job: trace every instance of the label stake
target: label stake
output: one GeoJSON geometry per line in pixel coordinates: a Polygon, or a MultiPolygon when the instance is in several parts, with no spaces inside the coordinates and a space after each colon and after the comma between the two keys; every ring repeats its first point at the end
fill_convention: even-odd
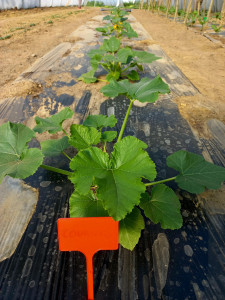
{"type": "Polygon", "coordinates": [[[115,221],[110,217],[90,217],[88,218],[62,218],[58,219],[57,223],[58,227],[59,249],[61,251],[79,251],[83,253],[86,258],[87,276],[87,280],[88,300],[94,300],[94,294],[93,271],[93,258],[94,254],[100,250],[114,250],[118,249],[118,240],[119,222],[115,221]]]}

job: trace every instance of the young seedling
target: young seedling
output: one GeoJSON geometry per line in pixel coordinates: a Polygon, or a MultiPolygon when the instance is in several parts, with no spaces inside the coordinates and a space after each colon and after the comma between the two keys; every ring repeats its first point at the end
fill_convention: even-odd
{"type": "Polygon", "coordinates": [[[0,37],[0,40],[4,40],[8,39],[12,37],[12,35],[5,35],[7,36],[0,37]]]}
{"type": "Polygon", "coordinates": [[[129,38],[138,37],[137,33],[132,29],[131,25],[125,21],[129,18],[123,17],[129,13],[119,8],[116,8],[111,11],[111,15],[107,15],[102,19],[105,20],[109,21],[109,24],[104,26],[105,27],[99,27],[95,29],[100,32],[101,32],[103,36],[110,36],[114,35],[118,38],[127,37],[129,38]]]}
{"type": "Polygon", "coordinates": [[[198,16],[198,12],[196,11],[189,13],[187,20],[186,26],[188,27],[193,26],[196,22],[196,20],[198,16]]]}
{"type": "Polygon", "coordinates": [[[207,25],[208,21],[207,17],[199,16],[198,15],[198,20],[202,27],[201,26],[201,31],[203,31],[203,29],[206,23],[207,25]]]}
{"type": "Polygon", "coordinates": [[[224,25],[218,26],[215,24],[211,24],[211,28],[215,31],[214,32],[218,33],[216,32],[220,32],[223,26],[224,25]]]}

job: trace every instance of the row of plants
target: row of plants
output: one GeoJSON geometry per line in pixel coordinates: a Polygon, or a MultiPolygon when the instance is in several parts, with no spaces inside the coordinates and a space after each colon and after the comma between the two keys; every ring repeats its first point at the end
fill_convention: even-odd
{"type": "Polygon", "coordinates": [[[100,91],[107,97],[114,98],[120,95],[125,95],[130,102],[119,133],[113,129],[117,121],[114,115],[109,116],[101,115],[89,115],[82,125],[78,124],[71,125],[69,133],[65,130],[64,121],[73,117],[73,112],[68,106],[58,113],[47,118],[35,117],[36,125],[32,130],[22,124],[8,122],[0,126],[0,181],[7,175],[16,178],[24,179],[35,173],[39,167],[66,175],[74,185],[74,191],[69,199],[70,211],[70,217],[96,217],[111,216],[114,220],[119,221],[119,243],[127,249],[132,250],[138,242],[142,230],[145,226],[144,215],[154,223],[160,223],[163,229],[179,229],[182,225],[181,207],[178,197],[174,191],[164,183],[174,180],[180,188],[192,193],[199,194],[207,188],[218,189],[225,178],[225,169],[207,162],[201,156],[181,150],[170,155],[167,159],[167,166],[176,170],[178,175],[155,182],[157,174],[155,164],[151,159],[146,150],[148,145],[133,136],[124,136],[124,132],[134,100],[144,103],[153,103],[157,101],[159,94],[170,93],[168,85],[158,76],[151,80],[147,76],[139,80],[139,73],[143,68],[142,63],[149,63],[160,58],[143,51],[138,51],[123,45],[123,38],[131,38],[138,35],[127,23],[127,12],[116,8],[111,11],[110,15],[104,18],[109,23],[101,29],[96,29],[107,36],[99,48],[89,52],[91,72],[82,75],[80,79],[89,83],[100,79],[94,76],[97,67],[106,70],[105,84],[100,91]],[[58,156],[63,153],[68,159],[70,171],[64,170],[43,164],[44,157],[58,156]],[[35,137],[36,133],[41,134],[47,131],[51,134],[60,132],[64,135],[59,139],[53,139],[42,141],[39,148],[29,148],[29,142],[35,137]],[[71,147],[77,150],[75,156],[71,157],[71,147]]]}
{"type": "MultiPolygon", "coordinates": [[[[208,19],[208,12],[207,10],[203,11],[198,10],[200,11],[195,10],[187,14],[187,11],[182,9],[178,9],[177,12],[177,17],[180,21],[184,21],[187,15],[186,27],[187,26],[188,27],[192,26],[197,23],[201,25],[201,30],[203,30],[205,25],[209,23],[214,32],[220,32],[223,27],[223,25],[219,24],[221,19],[221,12],[217,12],[212,15],[210,19],[208,19]]],[[[166,6],[160,5],[159,6],[157,2],[153,2],[149,5],[145,4],[145,9],[151,10],[152,12],[156,12],[156,11],[169,14],[168,15],[168,16],[173,17],[175,16],[176,10],[174,6],[173,6],[168,9],[166,6]]]]}

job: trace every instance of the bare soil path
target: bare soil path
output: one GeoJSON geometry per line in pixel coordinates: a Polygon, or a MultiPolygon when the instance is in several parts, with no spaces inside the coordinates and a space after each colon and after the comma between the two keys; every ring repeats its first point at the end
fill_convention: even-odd
{"type": "MultiPolygon", "coordinates": [[[[199,89],[201,95],[190,97],[182,97],[175,99],[178,105],[181,113],[189,122],[192,127],[201,135],[207,136],[207,131],[206,120],[215,118],[225,122],[225,48],[213,43],[199,33],[189,30],[182,24],[175,23],[161,16],[142,10],[132,10],[134,16],[144,27],[154,39],[154,43],[159,44],[167,54],[175,63],[195,86],[199,89]]],[[[99,13],[99,8],[85,8],[81,10],[71,7],[61,7],[59,8],[38,8],[26,10],[13,10],[0,12],[0,37],[12,36],[8,39],[0,40],[0,83],[1,87],[0,94],[0,99],[6,97],[6,91],[10,90],[12,81],[16,78],[39,58],[56,46],[61,42],[70,41],[67,36],[78,27],[99,13]]]]}
{"type": "Polygon", "coordinates": [[[190,97],[182,97],[176,99],[181,113],[189,122],[193,128],[197,130],[199,134],[207,135],[205,123],[208,119],[215,118],[225,122],[225,48],[215,44],[200,34],[188,29],[182,24],[176,23],[156,14],[141,10],[133,10],[132,13],[134,16],[144,27],[153,38],[156,44],[160,44],[162,48],[194,85],[198,88],[202,95],[190,97]]]}
{"type": "Polygon", "coordinates": [[[99,8],[85,8],[80,10],[75,7],[59,7],[57,8],[38,8],[23,10],[18,10],[0,11],[0,37],[12,36],[8,39],[0,40],[0,86],[2,86],[13,81],[25,70],[37,60],[53,48],[62,42],[68,41],[68,37],[71,32],[94,16],[99,13],[99,8]]]}

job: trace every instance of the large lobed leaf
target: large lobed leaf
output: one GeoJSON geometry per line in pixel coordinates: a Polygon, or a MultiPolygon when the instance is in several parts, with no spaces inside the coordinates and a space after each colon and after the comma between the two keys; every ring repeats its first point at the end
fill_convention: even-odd
{"type": "Polygon", "coordinates": [[[137,51],[133,50],[133,55],[137,57],[138,63],[151,63],[156,60],[161,59],[161,57],[157,57],[157,56],[151,53],[144,51],[137,51]]]}
{"type": "Polygon", "coordinates": [[[112,142],[117,136],[117,131],[104,131],[106,132],[102,132],[101,141],[104,142],[112,142]]]}
{"type": "Polygon", "coordinates": [[[128,22],[124,22],[123,24],[123,28],[126,29],[122,31],[123,34],[128,36],[128,38],[138,37],[138,35],[136,31],[134,31],[130,24],[128,22]]]}
{"type": "Polygon", "coordinates": [[[120,49],[117,54],[117,57],[120,62],[124,64],[126,64],[128,61],[128,57],[132,57],[133,56],[133,52],[131,48],[130,47],[127,47],[120,49]]]}
{"type": "Polygon", "coordinates": [[[117,122],[117,120],[114,115],[112,115],[108,117],[104,115],[100,114],[101,115],[89,115],[84,122],[83,125],[90,127],[93,127],[97,129],[102,129],[104,127],[114,127],[117,122]]]}
{"type": "Polygon", "coordinates": [[[92,127],[87,127],[82,125],[74,124],[70,127],[71,135],[69,140],[69,144],[79,150],[88,148],[89,147],[92,145],[97,145],[100,141],[101,137],[101,133],[96,129],[92,127]]]}
{"type": "Polygon", "coordinates": [[[52,134],[53,134],[59,131],[62,131],[62,123],[67,119],[72,118],[73,114],[73,111],[68,107],[65,108],[58,113],[49,117],[45,118],[35,117],[36,125],[33,130],[36,132],[41,133],[47,131],[52,134]]]}
{"type": "Polygon", "coordinates": [[[103,56],[106,52],[106,51],[102,49],[94,49],[90,50],[87,54],[90,58],[95,57],[96,55],[100,56],[98,55],[103,56]]]}
{"type": "Polygon", "coordinates": [[[131,250],[133,250],[135,246],[138,242],[141,234],[141,230],[144,229],[145,225],[144,221],[139,209],[136,206],[132,211],[132,212],[128,214],[125,218],[119,222],[119,243],[125,248],[131,250]]]}
{"type": "Polygon", "coordinates": [[[156,175],[155,166],[147,154],[143,149],[147,148],[147,145],[134,137],[127,137],[114,145],[114,150],[111,154],[111,158],[110,160],[108,154],[95,147],[80,151],[72,160],[70,164],[71,169],[75,171],[74,175],[70,179],[75,185],[77,191],[82,194],[87,194],[94,179],[99,188],[97,192],[98,198],[102,200],[104,207],[115,220],[120,220],[124,218],[126,214],[132,211],[133,207],[139,203],[141,194],[145,191],[145,185],[141,182],[143,177],[153,181],[156,175]]]}
{"type": "Polygon", "coordinates": [[[159,75],[152,80],[148,78],[143,78],[142,80],[137,83],[130,83],[127,79],[117,82],[113,80],[107,85],[102,88],[101,87],[101,91],[105,96],[114,97],[115,97],[121,94],[125,94],[130,99],[134,100],[138,100],[141,102],[151,102],[149,103],[155,102],[158,98],[159,93],[163,94],[168,93],[170,92],[168,85],[164,83],[160,76],[159,75]]]}
{"type": "Polygon", "coordinates": [[[93,69],[88,72],[81,75],[78,79],[83,81],[83,82],[87,83],[87,84],[96,82],[98,80],[97,77],[94,76],[96,70],[94,69],[93,69]]]}
{"type": "Polygon", "coordinates": [[[101,217],[108,216],[107,212],[103,207],[102,201],[99,200],[98,201],[91,190],[87,195],[80,195],[76,190],[71,196],[69,201],[70,207],[70,217],[74,218],[77,217],[101,217]]]}
{"type": "Polygon", "coordinates": [[[172,189],[163,184],[159,184],[152,188],[151,197],[149,197],[148,193],[143,193],[141,202],[140,206],[144,211],[145,215],[150,219],[156,224],[160,222],[163,229],[179,229],[182,225],[182,217],[180,211],[181,206],[178,198],[172,189]]]}
{"type": "Polygon", "coordinates": [[[54,139],[48,140],[41,142],[41,146],[42,152],[46,157],[52,156],[56,156],[61,154],[64,150],[68,148],[70,145],[68,141],[68,137],[66,136],[62,137],[64,138],[58,139],[54,139]]]}
{"type": "Polygon", "coordinates": [[[120,47],[120,40],[114,37],[110,37],[112,38],[106,39],[103,40],[103,44],[102,46],[103,50],[107,51],[108,52],[112,52],[110,53],[118,51],[120,47]]]}
{"type": "Polygon", "coordinates": [[[174,153],[167,158],[167,165],[172,168],[180,172],[180,174],[176,177],[175,181],[176,181],[179,187],[191,193],[199,194],[203,192],[207,188],[212,189],[216,189],[220,188],[221,184],[225,179],[225,168],[215,165],[204,160],[202,156],[196,154],[190,153],[186,151],[181,150],[174,153]]]}
{"type": "Polygon", "coordinates": [[[35,137],[35,132],[22,124],[15,124],[8,122],[0,126],[0,183],[4,177],[4,176],[8,175],[15,178],[19,178],[23,179],[35,173],[35,172],[42,163],[43,159],[43,155],[39,149],[28,149],[27,143],[33,138],[35,137]]]}

